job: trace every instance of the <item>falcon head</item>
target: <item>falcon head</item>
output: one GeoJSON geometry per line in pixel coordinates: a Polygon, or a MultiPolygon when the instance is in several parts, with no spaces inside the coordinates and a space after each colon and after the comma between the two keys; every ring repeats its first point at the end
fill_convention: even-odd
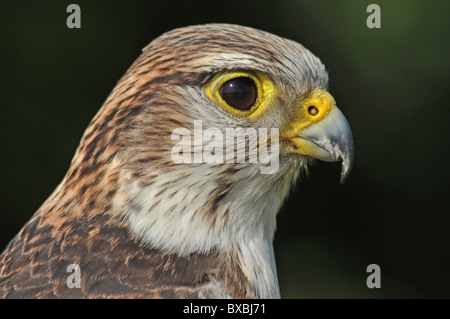
{"type": "Polygon", "coordinates": [[[214,253],[236,261],[256,292],[245,296],[278,297],[279,293],[272,245],[277,214],[292,185],[314,160],[342,161],[341,183],[349,176],[353,158],[353,142],[350,126],[327,90],[328,75],[320,60],[298,43],[262,31],[235,25],[211,24],[177,29],[164,34],[151,42],[118,83],[86,131],[66,177],[47,205],[58,212],[46,214],[47,222],[59,226],[63,218],[73,219],[99,215],[111,216],[129,229],[130,234],[148,248],[181,256],[197,253],[205,254],[214,253]]]}

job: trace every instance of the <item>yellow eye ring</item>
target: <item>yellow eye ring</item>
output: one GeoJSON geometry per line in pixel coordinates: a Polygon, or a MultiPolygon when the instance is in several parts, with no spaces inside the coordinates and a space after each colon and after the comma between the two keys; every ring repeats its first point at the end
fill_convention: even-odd
{"type": "Polygon", "coordinates": [[[225,109],[235,115],[252,118],[257,116],[262,110],[274,97],[276,91],[273,82],[266,76],[259,72],[237,71],[227,71],[217,74],[204,88],[207,95],[213,102],[219,103],[225,109]]]}

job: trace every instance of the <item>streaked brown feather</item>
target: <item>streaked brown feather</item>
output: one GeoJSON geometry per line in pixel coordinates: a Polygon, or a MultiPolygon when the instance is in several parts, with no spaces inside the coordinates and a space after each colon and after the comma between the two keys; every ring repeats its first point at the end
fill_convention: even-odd
{"type": "Polygon", "coordinates": [[[246,283],[237,265],[230,269],[234,262],[227,257],[214,252],[207,254],[194,253],[184,257],[144,247],[139,241],[130,237],[128,229],[106,214],[67,221],[60,225],[65,235],[58,239],[51,234],[58,233],[53,226],[46,223],[42,224],[40,216],[36,215],[23,229],[19,235],[11,242],[1,256],[0,298],[203,298],[212,297],[208,289],[202,289],[212,282],[222,282],[229,287],[229,294],[235,298],[246,297],[246,287],[235,283],[246,283]],[[81,271],[81,288],[68,288],[66,281],[71,273],[66,271],[69,264],[79,264],[81,271]]]}

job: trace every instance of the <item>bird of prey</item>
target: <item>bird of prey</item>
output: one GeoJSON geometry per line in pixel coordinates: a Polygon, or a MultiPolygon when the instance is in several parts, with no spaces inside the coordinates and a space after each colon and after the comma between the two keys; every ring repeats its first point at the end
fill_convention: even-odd
{"type": "Polygon", "coordinates": [[[342,161],[341,182],[349,175],[353,159],[353,141],[350,126],[327,90],[328,75],[321,61],[300,44],[253,28],[227,24],[207,24],[176,29],[163,34],[148,45],[119,81],[85,131],[68,171],[62,182],[0,255],[0,298],[280,298],[272,241],[276,226],[276,216],[290,189],[314,160],[342,161]],[[72,275],[78,275],[78,285],[70,282],[72,275]],[[238,132],[247,134],[240,142],[238,132]],[[230,139],[224,139],[231,132],[237,133],[230,139]],[[273,164],[271,172],[263,171],[273,164]],[[255,140],[250,132],[258,133],[255,140]]]}

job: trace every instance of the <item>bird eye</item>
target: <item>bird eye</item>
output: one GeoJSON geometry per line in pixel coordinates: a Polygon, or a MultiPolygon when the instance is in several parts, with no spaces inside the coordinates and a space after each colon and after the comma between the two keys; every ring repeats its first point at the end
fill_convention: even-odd
{"type": "Polygon", "coordinates": [[[220,95],[225,102],[230,106],[236,109],[243,110],[249,110],[255,103],[257,99],[257,87],[255,83],[251,78],[247,77],[237,77],[226,82],[221,86],[219,91],[220,95]]]}

